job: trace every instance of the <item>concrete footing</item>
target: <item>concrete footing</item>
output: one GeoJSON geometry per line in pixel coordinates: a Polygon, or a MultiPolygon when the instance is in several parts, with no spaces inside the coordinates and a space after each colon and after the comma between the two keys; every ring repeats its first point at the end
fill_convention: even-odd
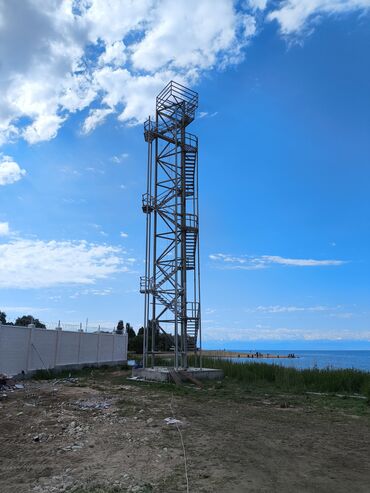
{"type": "MultiPolygon", "coordinates": [[[[164,382],[169,382],[173,380],[171,380],[170,371],[174,369],[170,367],[155,367],[153,368],[133,368],[132,372],[132,376],[140,378],[146,380],[164,382]]],[[[195,368],[191,367],[187,369],[182,371],[199,380],[221,380],[224,376],[223,371],[219,369],[203,368],[195,368]]]]}

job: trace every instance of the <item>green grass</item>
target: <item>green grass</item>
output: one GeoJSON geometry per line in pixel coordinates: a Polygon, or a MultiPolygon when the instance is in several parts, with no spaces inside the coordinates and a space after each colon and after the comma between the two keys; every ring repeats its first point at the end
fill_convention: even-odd
{"type": "Polygon", "coordinates": [[[277,364],[271,364],[251,362],[234,362],[226,359],[208,358],[203,358],[203,367],[218,368],[223,370],[226,377],[251,385],[259,385],[264,384],[275,387],[280,390],[287,391],[304,392],[304,391],[336,393],[361,394],[367,396],[370,401],[370,373],[352,369],[320,369],[316,368],[303,370],[292,368],[284,367],[277,364]]]}
{"type": "MultiPolygon", "coordinates": [[[[132,490],[128,487],[118,486],[109,487],[105,486],[87,486],[85,487],[73,487],[66,490],[69,493],[126,493],[132,490]]],[[[138,493],[150,493],[154,490],[150,484],[145,484],[140,486],[138,493]]]]}
{"type": "Polygon", "coordinates": [[[129,366],[125,365],[118,365],[114,366],[106,365],[102,365],[98,367],[94,367],[88,366],[78,369],[74,370],[63,369],[63,370],[54,369],[48,370],[38,370],[32,374],[32,379],[37,380],[63,379],[66,378],[85,378],[90,377],[99,378],[103,378],[110,373],[114,372],[118,370],[127,370],[129,366]]]}

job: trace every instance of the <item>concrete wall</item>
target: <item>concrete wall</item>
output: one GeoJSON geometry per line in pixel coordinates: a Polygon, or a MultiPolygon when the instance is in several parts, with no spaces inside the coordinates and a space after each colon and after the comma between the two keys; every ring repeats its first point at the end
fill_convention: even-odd
{"type": "Polygon", "coordinates": [[[0,372],[9,375],[16,375],[22,372],[30,372],[40,369],[47,369],[69,367],[77,367],[86,365],[122,363],[127,362],[127,334],[119,335],[115,334],[75,332],[0,325],[0,372]]]}

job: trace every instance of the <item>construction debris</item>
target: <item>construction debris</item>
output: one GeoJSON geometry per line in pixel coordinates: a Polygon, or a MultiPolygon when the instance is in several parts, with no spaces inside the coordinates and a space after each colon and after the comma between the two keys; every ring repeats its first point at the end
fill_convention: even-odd
{"type": "Polygon", "coordinates": [[[109,409],[112,405],[113,402],[112,399],[99,400],[97,399],[91,399],[87,400],[79,400],[74,402],[74,404],[83,410],[92,410],[96,409],[103,410],[109,409]]]}
{"type": "Polygon", "coordinates": [[[11,391],[24,389],[24,385],[22,384],[17,383],[14,379],[7,376],[3,374],[0,374],[0,392],[4,392],[1,396],[6,397],[5,391],[11,391]]]}

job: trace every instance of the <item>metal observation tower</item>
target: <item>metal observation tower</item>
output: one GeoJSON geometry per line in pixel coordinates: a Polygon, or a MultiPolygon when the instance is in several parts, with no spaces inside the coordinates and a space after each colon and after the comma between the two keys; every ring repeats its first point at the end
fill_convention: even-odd
{"type": "Polygon", "coordinates": [[[144,125],[144,137],[148,145],[147,190],[142,199],[142,208],[146,216],[146,259],[145,276],[141,277],[140,292],[145,294],[144,318],[143,367],[155,366],[155,356],[167,349],[174,354],[174,369],[188,368],[188,353],[201,357],[201,330],[199,250],[198,195],[198,140],[196,136],[187,132],[187,127],[194,119],[198,103],[198,94],[176,82],[171,81],[156,97],[156,113],[154,119],[149,118],[144,125]],[[166,349],[162,349],[165,340],[166,349]]]}

